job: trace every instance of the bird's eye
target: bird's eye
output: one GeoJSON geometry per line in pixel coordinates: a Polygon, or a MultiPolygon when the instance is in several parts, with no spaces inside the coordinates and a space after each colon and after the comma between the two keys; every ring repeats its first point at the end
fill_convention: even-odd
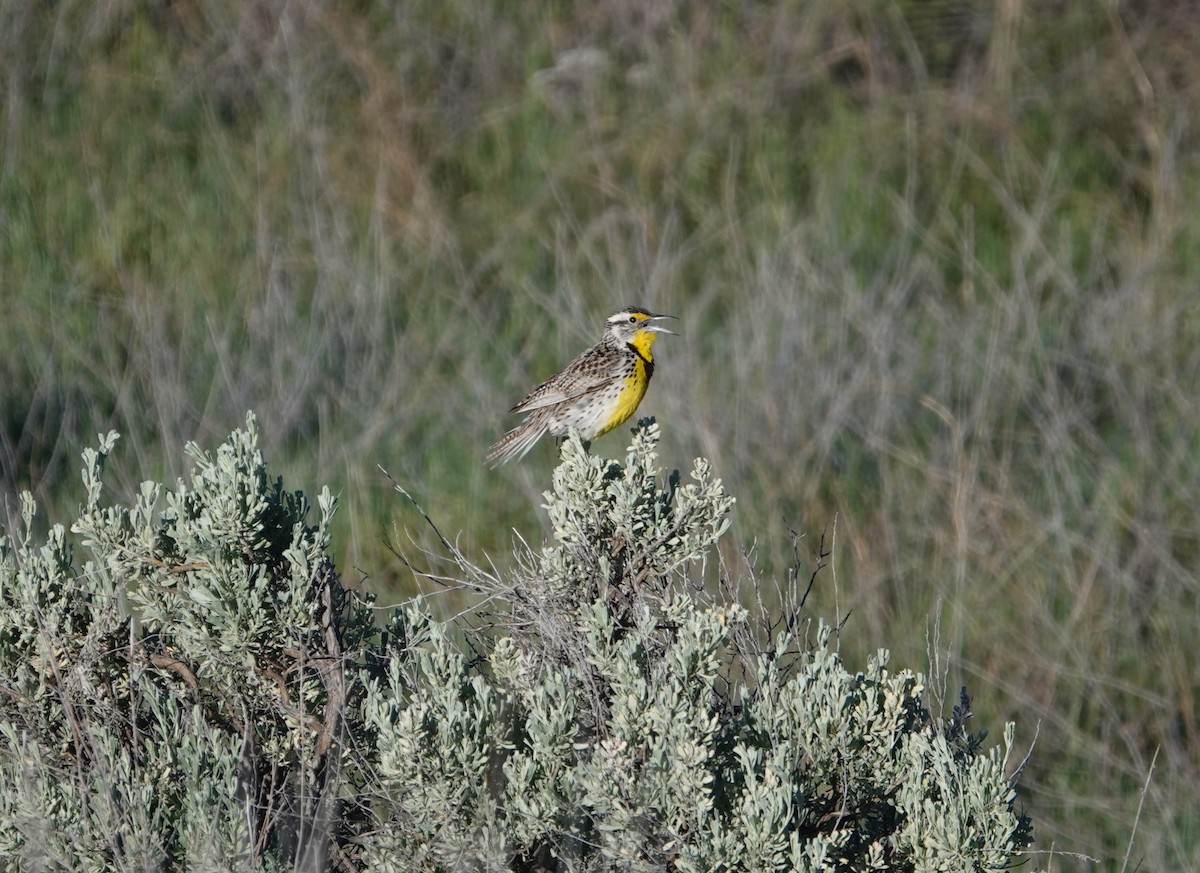
{"type": "Polygon", "coordinates": [[[629,319],[629,323],[632,324],[636,324],[638,320],[635,316],[630,316],[629,319]]]}

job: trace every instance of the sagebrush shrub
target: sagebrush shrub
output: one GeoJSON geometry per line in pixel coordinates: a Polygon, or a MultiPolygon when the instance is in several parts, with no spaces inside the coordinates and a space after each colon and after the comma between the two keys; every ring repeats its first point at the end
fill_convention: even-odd
{"type": "Polygon", "coordinates": [[[542,549],[519,547],[511,574],[499,575],[450,556],[477,599],[474,623],[453,626],[430,615],[428,602],[415,599],[378,630],[369,600],[342,589],[330,558],[329,525],[336,503],[326,489],[311,523],[307,499],[267,476],[253,416],[214,455],[189,446],[195,471],[172,489],[146,482],[132,506],[104,505],[101,472],[117,436],[84,453],[86,502],[71,529],[88,558],[79,567],[61,524],[35,544],[33,500],[27,498],[17,540],[0,539],[0,852],[11,869],[457,870],[999,870],[1011,865],[1029,838],[1029,823],[1014,811],[1014,781],[1006,771],[1014,730],[1006,726],[1002,751],[963,731],[964,707],[945,723],[926,708],[922,676],[888,669],[884,650],[857,673],[843,667],[828,627],[793,614],[775,621],[704,592],[702,566],[727,528],[733,500],[700,460],[685,485],[676,473],[659,482],[656,425],[639,426],[623,464],[592,457],[570,437],[545,500],[553,536],[542,549]]]}
{"type": "Polygon", "coordinates": [[[883,650],[860,672],[848,672],[831,646],[831,629],[818,623],[807,642],[786,626],[756,647],[745,643],[749,611],[737,604],[702,604],[687,580],[688,566],[701,561],[726,528],[733,501],[700,460],[686,486],[674,475],[658,487],[655,425],[639,428],[623,465],[587,455],[577,440],[568,438],[546,502],[554,541],[526,558],[520,580],[494,580],[509,609],[485,625],[494,638],[485,663],[457,647],[443,627],[415,608],[397,616],[393,635],[402,640],[366,699],[366,719],[378,734],[379,772],[391,823],[368,841],[372,869],[404,869],[407,857],[420,869],[725,870],[862,870],[977,871],[1006,869],[1029,840],[1029,823],[1014,812],[1015,788],[1005,769],[1013,743],[1013,725],[1005,726],[1004,748],[979,753],[980,740],[962,733],[961,717],[943,725],[924,705],[924,677],[908,671],[889,672],[883,650]]]}
{"type": "Polygon", "coordinates": [[[0,855],[65,869],[160,869],[165,866],[219,869],[317,868],[327,862],[330,848],[352,837],[359,825],[343,788],[360,777],[362,722],[355,716],[363,686],[358,667],[375,632],[366,606],[341,588],[328,555],[328,527],[335,505],[327,489],[318,498],[320,518],[310,525],[306,498],[269,479],[252,417],[213,456],[189,445],[195,467],[190,480],[171,489],[146,481],[132,506],[103,505],[101,472],[117,438],[112,432],[84,456],[85,504],[72,528],[89,557],[76,569],[63,527],[54,524],[44,546],[33,546],[33,501],[26,498],[20,547],[0,539],[0,730],[9,742],[0,762],[0,855]]]}

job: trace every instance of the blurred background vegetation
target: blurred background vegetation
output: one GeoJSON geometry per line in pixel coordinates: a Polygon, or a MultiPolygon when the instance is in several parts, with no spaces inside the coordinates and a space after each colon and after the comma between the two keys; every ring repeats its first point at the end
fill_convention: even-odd
{"type": "MultiPolygon", "coordinates": [[[[900,665],[932,667],[952,701],[961,682],[971,687],[980,725],[1017,719],[1021,743],[1035,744],[1021,788],[1048,870],[1095,869],[1068,851],[1100,859],[1102,869],[1200,870],[1200,542],[1200,118],[1200,22],[1194,3],[941,0],[695,4],[617,0],[600,4],[356,0],[201,0],[32,3],[0,0],[0,495],[10,523],[27,488],[59,519],[81,503],[78,454],[111,426],[125,435],[109,477],[131,494],[141,479],[178,476],[187,439],[213,447],[254,409],[287,487],[341,492],[338,547],[344,574],[397,600],[414,584],[383,540],[434,542],[411,507],[398,500],[376,465],[386,466],[469,556],[503,566],[515,531],[536,543],[554,447],[493,473],[480,461],[517,398],[596,338],[605,314],[629,302],[680,315],[679,336],[659,342],[660,367],[641,413],[658,416],[666,461],[684,469],[706,455],[740,500],[725,568],[782,577],[796,548],[808,566],[823,530],[835,548],[809,602],[818,615],[849,617],[841,646],[851,664],[884,645],[900,665]]],[[[625,442],[612,435],[595,449],[616,456],[625,442]]]]}

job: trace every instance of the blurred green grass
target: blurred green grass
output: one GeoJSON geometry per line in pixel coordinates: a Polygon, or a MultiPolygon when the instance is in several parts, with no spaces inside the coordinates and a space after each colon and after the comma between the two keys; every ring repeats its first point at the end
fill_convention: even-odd
{"type": "MultiPolygon", "coordinates": [[[[835,573],[824,573],[810,602],[820,615],[852,614],[841,643],[849,659],[887,645],[902,664],[923,664],[935,649],[949,694],[966,682],[984,725],[1016,718],[1023,742],[1038,741],[1021,784],[1044,851],[1088,853],[1115,870],[1133,834],[1132,864],[1148,870],[1200,868],[1200,682],[1197,678],[1200,462],[1200,337],[1196,25],[1184,3],[1099,6],[956,1],[728,6],[516,4],[237,2],[41,6],[0,0],[3,154],[0,158],[0,487],[10,521],[26,487],[59,519],[78,504],[78,453],[111,426],[125,436],[111,469],[117,488],[182,473],[187,439],[213,446],[255,409],[272,463],[290,487],[340,491],[342,571],[397,598],[414,584],[383,541],[436,542],[375,467],[385,466],[469,555],[503,563],[515,530],[534,542],[543,535],[538,506],[554,460],[550,446],[496,473],[480,462],[515,399],[596,338],[600,319],[617,305],[641,303],[682,316],[642,410],[664,425],[664,456],[682,469],[704,454],[740,499],[726,563],[778,576],[790,560],[790,530],[836,532],[835,573]],[[1159,754],[1136,832],[1133,825],[1154,754],[1159,754]]],[[[1047,869],[1087,869],[1077,858],[1039,856],[1047,869]]],[[[615,434],[595,447],[614,456],[624,448],[615,434]]]]}

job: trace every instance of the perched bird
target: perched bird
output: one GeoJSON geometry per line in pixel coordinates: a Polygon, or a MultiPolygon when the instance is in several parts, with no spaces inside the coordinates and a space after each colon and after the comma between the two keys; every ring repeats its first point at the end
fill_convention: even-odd
{"type": "Polygon", "coordinates": [[[545,433],[562,438],[573,427],[586,443],[610,431],[630,418],[643,398],[654,370],[654,362],[651,349],[659,333],[674,333],[656,322],[673,316],[652,314],[644,308],[631,306],[618,311],[608,317],[601,340],[536,389],[510,410],[512,414],[527,413],[525,419],[490,448],[486,460],[494,467],[525,455],[545,433]]]}

